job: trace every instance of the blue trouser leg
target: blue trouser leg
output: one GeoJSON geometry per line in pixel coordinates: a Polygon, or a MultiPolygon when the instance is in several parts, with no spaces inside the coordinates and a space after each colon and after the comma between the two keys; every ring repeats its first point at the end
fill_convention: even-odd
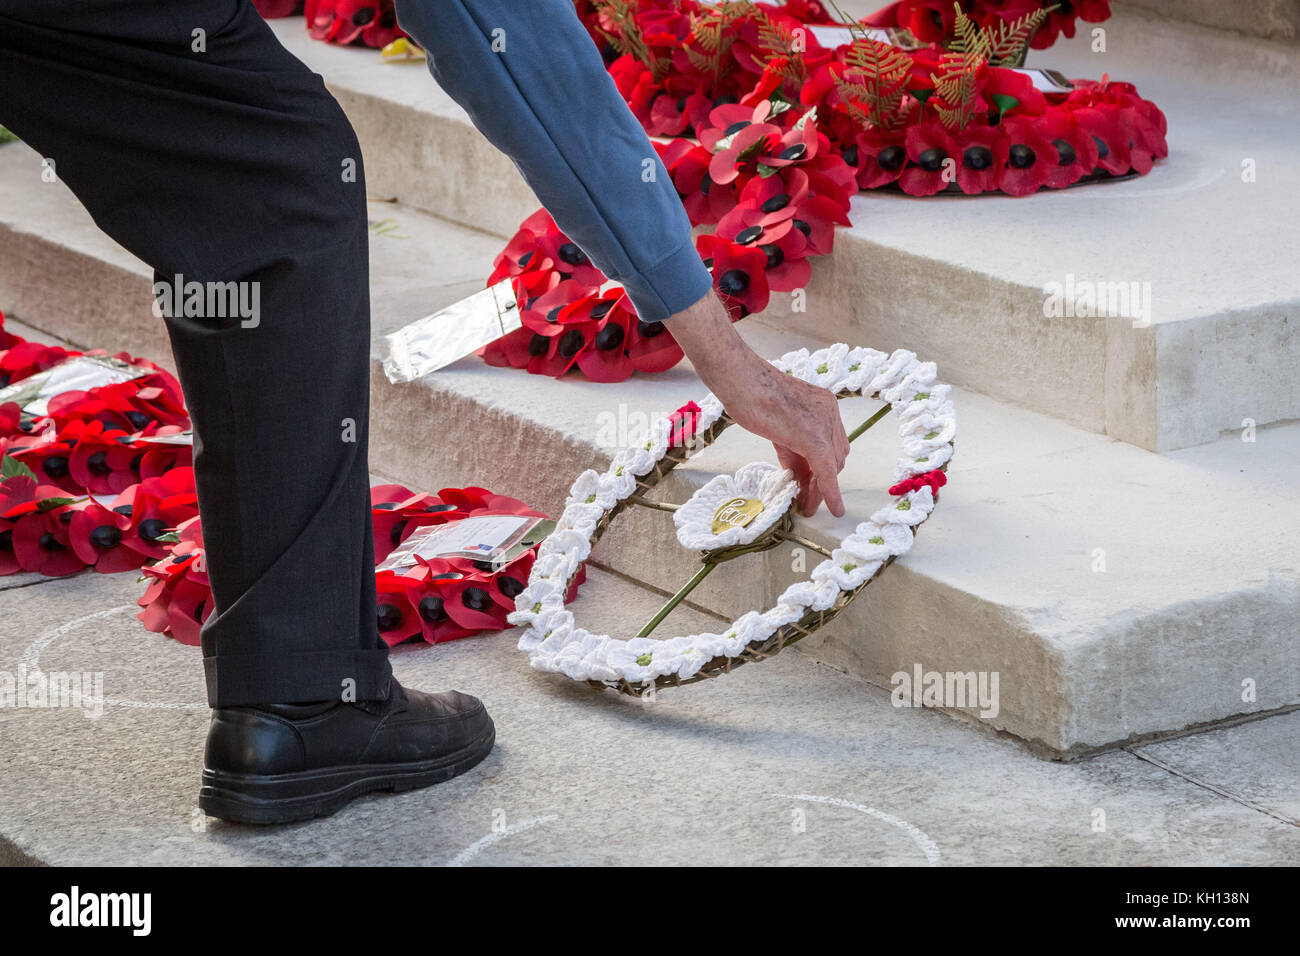
{"type": "Polygon", "coordinates": [[[643,320],[659,321],[700,300],[711,288],[711,278],[693,247],[690,223],[669,177],[642,128],[624,102],[569,0],[396,0],[399,23],[429,53],[429,69],[438,83],[467,111],[479,131],[511,158],[558,225],[608,276],[624,285],[643,320]]]}

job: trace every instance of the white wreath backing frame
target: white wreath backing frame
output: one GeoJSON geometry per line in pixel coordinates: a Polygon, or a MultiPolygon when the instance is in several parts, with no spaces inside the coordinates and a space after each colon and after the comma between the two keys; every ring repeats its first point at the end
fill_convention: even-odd
{"type": "MultiPolygon", "coordinates": [[[[679,463],[711,444],[732,421],[711,393],[701,403],[694,436],[689,444],[669,445],[673,422],[666,417],[653,424],[649,442],[618,452],[603,475],[589,469],[576,479],[556,529],[541,545],[526,588],[517,596],[510,623],[525,626],[517,647],[529,654],[532,667],[641,696],[649,686],[679,685],[718,676],[748,661],[766,659],[832,620],[874,579],[911,547],[917,529],[931,514],[936,501],[929,484],[905,493],[863,522],[804,580],[791,585],[766,612],[748,611],[721,633],[624,639],[594,634],[579,626],[563,601],[571,580],[617,514],[652,488],[679,463]]],[[[948,385],[936,382],[937,366],[902,348],[890,354],[840,343],[811,353],[806,349],[790,352],[771,363],[780,370],[846,398],[861,395],[886,401],[897,418],[904,452],[893,471],[895,482],[934,471],[946,471],[952,456],[957,423],[948,385]]]]}

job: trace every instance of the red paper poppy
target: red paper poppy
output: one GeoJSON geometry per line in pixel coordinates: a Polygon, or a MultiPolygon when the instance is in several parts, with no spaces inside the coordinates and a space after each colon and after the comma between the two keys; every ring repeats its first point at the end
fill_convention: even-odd
{"type": "Polygon", "coordinates": [[[1006,117],[1001,124],[1004,140],[1002,144],[1006,159],[997,183],[998,188],[1009,195],[1024,196],[1031,194],[1046,185],[1058,160],[1057,148],[1038,131],[1041,124],[1037,121],[1018,117],[1006,117]]]}
{"type": "Polygon", "coordinates": [[[670,78],[665,88],[658,91],[650,102],[648,123],[643,120],[643,125],[652,136],[679,136],[698,125],[705,123],[713,105],[712,100],[703,93],[696,78],[679,76],[670,78]]]}
{"type": "Polygon", "coordinates": [[[121,442],[129,437],[125,431],[105,426],[100,420],[85,422],[74,419],[59,434],[60,441],[73,446],[68,465],[70,476],[79,488],[93,494],[115,495],[136,483],[138,477],[130,465],[139,452],[121,442]]]}
{"type": "Polygon", "coordinates": [[[1037,89],[1028,75],[1012,69],[990,68],[985,76],[980,93],[982,99],[995,114],[1006,114],[1022,116],[1039,116],[1047,110],[1047,101],[1042,92],[1037,89]]]}
{"type": "Polygon", "coordinates": [[[165,556],[169,549],[168,543],[161,538],[198,513],[193,468],[177,468],[157,478],[148,479],[124,491],[114,500],[112,510],[129,515],[130,523],[124,531],[124,544],[148,557],[157,559],[165,556]]]}
{"type": "Polygon", "coordinates": [[[957,166],[957,183],[965,194],[974,195],[996,189],[1007,161],[1007,144],[1005,138],[997,127],[973,125],[963,130],[957,138],[960,150],[957,166]]]}
{"type": "Polygon", "coordinates": [[[1065,188],[1091,172],[1097,167],[1098,155],[1097,146],[1092,136],[1077,123],[1070,110],[1055,108],[1048,111],[1037,124],[1038,131],[1043,137],[1051,142],[1056,151],[1054,163],[1049,163],[1046,184],[1052,188],[1065,188]]]}
{"type": "Polygon", "coordinates": [[[416,574],[414,578],[391,571],[384,571],[376,574],[378,628],[380,636],[389,646],[393,646],[421,632],[414,596],[421,582],[422,574],[416,574]]]}
{"type": "Polygon", "coordinates": [[[923,42],[936,43],[948,37],[955,21],[954,4],[945,0],[897,0],[860,20],[869,26],[886,27],[900,27],[906,29],[923,42]]]}
{"type": "Polygon", "coordinates": [[[158,477],[175,468],[191,467],[193,460],[193,449],[191,444],[177,444],[169,442],[151,442],[146,438],[137,440],[129,446],[138,455],[132,458],[130,466],[140,480],[158,477]]]}
{"type": "Polygon", "coordinates": [[[530,357],[527,367],[530,372],[558,377],[569,371],[576,363],[578,354],[589,342],[594,335],[595,323],[582,310],[565,308],[583,301],[592,295],[591,288],[573,280],[564,280],[520,311],[523,327],[534,333],[529,345],[530,357]]]}
{"type": "Polygon", "coordinates": [[[907,128],[905,139],[908,158],[911,162],[900,175],[899,183],[905,193],[915,196],[929,196],[945,189],[950,181],[956,180],[961,159],[961,151],[957,142],[945,127],[935,119],[907,128]]]}
{"type": "Polygon", "coordinates": [[[171,545],[168,555],[163,559],[147,565],[141,570],[151,581],[138,603],[144,608],[137,616],[149,631],[166,634],[187,645],[197,646],[200,642],[201,625],[210,617],[213,610],[210,587],[204,563],[203,540],[199,518],[195,516],[181,523],[176,530],[180,541],[171,545]]]}
{"type": "Polygon", "coordinates": [[[744,246],[720,237],[705,235],[697,239],[697,248],[714,275],[714,287],[731,314],[734,320],[756,312],[760,312],[767,307],[770,295],[766,274],[767,257],[762,250],[749,246],[744,246]]]}
{"type": "Polygon", "coordinates": [[[806,286],[812,270],[806,257],[809,251],[808,239],[802,231],[794,226],[793,218],[797,210],[793,205],[788,207],[789,217],[771,221],[774,215],[747,203],[739,206],[720,223],[715,235],[745,246],[751,246],[762,251],[766,257],[765,273],[770,291],[788,292],[806,286]]]}
{"type": "Polygon", "coordinates": [[[201,626],[213,612],[212,598],[210,587],[186,577],[177,581],[170,593],[167,605],[167,633],[181,643],[190,646],[201,646],[201,626]]]}
{"type": "Polygon", "coordinates": [[[14,552],[13,539],[14,522],[0,518],[0,576],[10,575],[23,570],[14,552]]]}
{"type": "Polygon", "coordinates": [[[24,570],[48,576],[64,576],[84,569],[85,564],[72,548],[69,536],[69,522],[73,513],[68,507],[62,506],[43,512],[31,512],[18,517],[14,523],[12,538],[14,555],[18,563],[24,570]]]}
{"type": "Polygon", "coordinates": [[[715,223],[736,205],[736,197],[729,184],[716,184],[710,177],[708,172],[712,154],[704,147],[679,140],[658,148],[662,159],[682,200],[690,221],[696,225],[715,223]]]}
{"type": "Polygon", "coordinates": [[[584,322],[589,331],[590,338],[577,357],[578,367],[589,380],[600,382],[622,381],[631,375],[635,367],[628,353],[631,336],[638,322],[635,311],[622,288],[615,287],[598,296],[590,296],[574,305],[576,319],[584,322]]]}
{"type": "Polygon", "coordinates": [[[28,444],[11,449],[9,453],[11,457],[25,465],[42,481],[57,486],[65,493],[76,495],[82,493],[82,488],[70,472],[70,461],[74,447],[72,443],[55,439],[50,436],[51,429],[47,429],[43,434],[28,444]]]}
{"type": "Polygon", "coordinates": [[[444,502],[433,495],[425,493],[414,494],[403,486],[393,484],[371,486],[371,501],[375,560],[379,564],[407,537],[417,528],[426,525],[441,523],[460,510],[457,505],[444,502]]]}
{"type": "Polygon", "coordinates": [[[138,568],[144,564],[145,556],[123,544],[124,531],[130,525],[130,519],[91,500],[73,507],[69,528],[69,537],[72,548],[83,563],[97,572],[110,573],[138,568]]]}
{"type": "Polygon", "coordinates": [[[1092,137],[1097,149],[1099,168],[1114,175],[1124,175],[1133,167],[1129,131],[1120,120],[1120,112],[1108,106],[1092,106],[1073,110],[1072,114],[1077,123],[1092,137]]]}
{"type": "Polygon", "coordinates": [[[870,129],[859,132],[853,144],[846,151],[845,160],[851,166],[855,166],[857,171],[856,182],[861,189],[874,189],[896,181],[902,174],[907,164],[906,132],[902,130],[888,131],[870,129]],[[850,161],[849,150],[855,151],[851,158],[857,162],[850,161]]]}
{"type": "Polygon", "coordinates": [[[316,39],[343,45],[360,42],[372,47],[383,47],[404,34],[398,28],[392,0],[306,0],[305,13],[311,35],[316,39]]]}
{"type": "Polygon", "coordinates": [[[636,325],[631,331],[630,344],[627,349],[629,358],[637,371],[648,374],[655,374],[669,369],[677,365],[684,357],[684,353],[667,327],[663,322],[646,322],[639,319],[636,325]]]}

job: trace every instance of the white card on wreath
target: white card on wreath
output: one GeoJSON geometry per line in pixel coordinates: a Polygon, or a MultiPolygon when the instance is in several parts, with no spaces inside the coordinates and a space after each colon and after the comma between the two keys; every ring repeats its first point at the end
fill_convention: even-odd
{"type": "Polygon", "coordinates": [[[417,557],[429,560],[437,558],[463,558],[495,564],[532,530],[548,520],[536,516],[499,514],[470,517],[448,523],[423,527],[414,532],[377,567],[376,571],[397,570],[414,567],[417,557]]]}

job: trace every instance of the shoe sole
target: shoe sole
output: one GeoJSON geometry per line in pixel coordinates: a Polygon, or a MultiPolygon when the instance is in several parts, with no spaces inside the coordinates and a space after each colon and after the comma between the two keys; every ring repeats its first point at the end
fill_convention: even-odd
{"type": "Polygon", "coordinates": [[[495,740],[494,724],[485,735],[461,750],[433,760],[401,764],[361,765],[277,775],[242,775],[204,769],[198,807],[207,815],[233,822],[249,824],[281,824],[331,816],[361,794],[382,791],[400,793],[427,787],[448,780],[466,772],[483,760],[493,748],[495,740]]]}

